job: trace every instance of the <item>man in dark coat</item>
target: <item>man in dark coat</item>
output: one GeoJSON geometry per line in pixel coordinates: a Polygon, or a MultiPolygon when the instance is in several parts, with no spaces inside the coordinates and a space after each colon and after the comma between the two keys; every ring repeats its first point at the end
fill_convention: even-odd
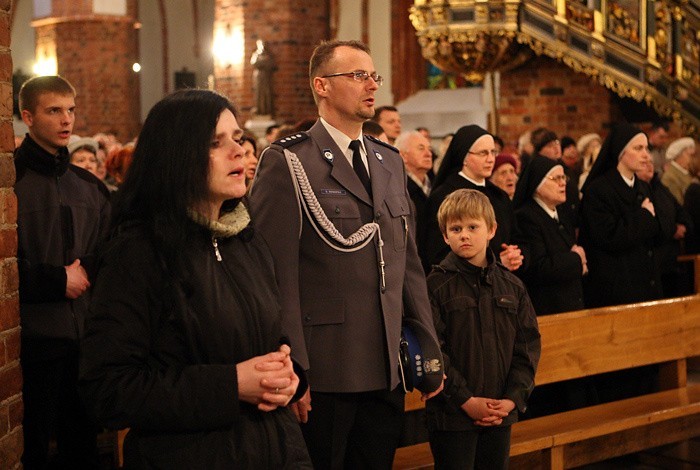
{"type": "Polygon", "coordinates": [[[60,468],[94,468],[97,464],[96,429],[88,419],[77,394],[79,343],[87,310],[87,292],[93,278],[96,252],[107,230],[110,212],[109,195],[105,185],[89,172],[70,164],[67,146],[74,123],[75,89],[65,80],[57,75],[31,78],[20,89],[20,110],[30,131],[15,154],[16,182],[14,188],[18,202],[18,254],[20,306],[24,411],[23,427],[24,435],[23,466],[29,470],[47,466],[50,437],[55,433],[60,468]]]}
{"type": "Polygon", "coordinates": [[[413,131],[400,134],[396,141],[397,148],[406,166],[407,177],[407,188],[415,210],[415,233],[418,252],[421,257],[425,247],[425,215],[426,207],[431,188],[431,181],[429,174],[432,168],[432,154],[429,140],[417,131],[413,131]]]}

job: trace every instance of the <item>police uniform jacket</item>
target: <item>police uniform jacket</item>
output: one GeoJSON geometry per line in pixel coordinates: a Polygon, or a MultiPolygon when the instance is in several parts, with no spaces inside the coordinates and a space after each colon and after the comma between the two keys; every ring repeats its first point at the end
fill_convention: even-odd
{"type": "Polygon", "coordinates": [[[413,234],[409,228],[411,213],[403,162],[395,148],[365,136],[364,140],[373,194],[368,194],[348,161],[321,122],[317,121],[309,131],[277,142],[262,154],[249,198],[252,218],[256,228],[270,246],[282,300],[283,328],[290,336],[293,355],[307,368],[312,392],[360,392],[398,387],[398,356],[402,314],[415,318],[433,332],[425,279],[417,253],[413,234]],[[285,148],[297,155],[303,165],[314,193],[325,213],[342,235],[348,237],[368,221],[374,221],[380,225],[385,272],[382,276],[377,238],[357,252],[340,252],[328,246],[310,224],[298,202],[284,153],[285,148]]]}

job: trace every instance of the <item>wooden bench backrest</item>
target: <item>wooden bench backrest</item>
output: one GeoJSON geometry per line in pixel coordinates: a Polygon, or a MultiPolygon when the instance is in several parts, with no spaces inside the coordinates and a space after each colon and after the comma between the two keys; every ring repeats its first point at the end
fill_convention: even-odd
{"type": "MultiPolygon", "coordinates": [[[[686,358],[700,355],[700,295],[642,303],[577,311],[539,317],[538,321],[542,340],[542,353],[536,377],[536,384],[540,385],[575,378],[651,364],[682,360],[686,358]]],[[[683,370],[679,372],[681,381],[685,380],[684,360],[683,370]]]]}
{"type": "MultiPolygon", "coordinates": [[[[666,363],[660,372],[661,389],[685,387],[687,379],[685,358],[700,356],[700,295],[689,296],[650,302],[584,310],[538,317],[539,328],[542,338],[542,351],[535,382],[539,385],[650,364],[666,363]]],[[[410,411],[425,408],[419,392],[415,391],[406,397],[405,410],[410,411]]]]}

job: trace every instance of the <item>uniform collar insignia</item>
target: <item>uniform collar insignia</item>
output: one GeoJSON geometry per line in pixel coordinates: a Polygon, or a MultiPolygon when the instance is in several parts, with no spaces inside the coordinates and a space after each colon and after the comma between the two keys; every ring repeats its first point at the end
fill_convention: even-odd
{"type": "Polygon", "coordinates": [[[334,157],[334,156],[330,149],[325,149],[321,151],[324,157],[329,163],[333,163],[334,157]]]}
{"type": "Polygon", "coordinates": [[[383,163],[383,158],[381,154],[377,151],[375,151],[375,155],[377,159],[380,163],[383,163]]]}

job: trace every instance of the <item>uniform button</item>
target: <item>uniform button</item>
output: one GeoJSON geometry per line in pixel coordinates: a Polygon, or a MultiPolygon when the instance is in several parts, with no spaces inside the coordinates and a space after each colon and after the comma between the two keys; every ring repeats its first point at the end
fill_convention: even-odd
{"type": "Polygon", "coordinates": [[[340,209],[337,205],[335,208],[335,213],[338,214],[342,211],[340,209]]]}
{"type": "Polygon", "coordinates": [[[648,256],[651,257],[653,256],[653,251],[651,250],[648,251],[648,256]]]}
{"type": "Polygon", "coordinates": [[[378,219],[380,218],[382,214],[381,211],[378,211],[376,214],[376,218],[378,219]]]}
{"type": "Polygon", "coordinates": [[[311,321],[311,317],[310,315],[306,315],[304,318],[305,321],[307,322],[311,321]]]}
{"type": "Polygon", "coordinates": [[[651,286],[654,286],[655,285],[655,281],[653,280],[651,280],[650,283],[651,286]]]}

